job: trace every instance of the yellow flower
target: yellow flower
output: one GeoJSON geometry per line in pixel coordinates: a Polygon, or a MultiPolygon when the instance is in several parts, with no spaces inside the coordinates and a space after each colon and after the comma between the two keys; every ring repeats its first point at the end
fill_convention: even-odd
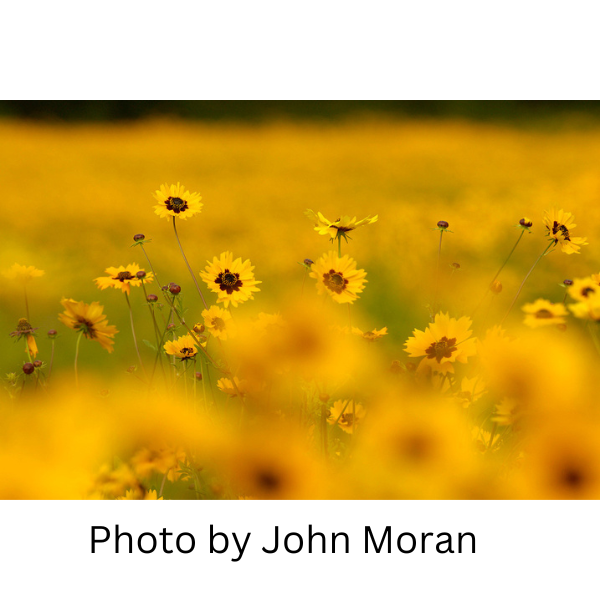
{"type": "Polygon", "coordinates": [[[163,500],[163,497],[158,498],[157,490],[149,490],[145,491],[141,489],[130,489],[125,492],[125,496],[121,496],[116,499],[118,500],[163,500]]]}
{"type": "Polygon", "coordinates": [[[32,266],[23,266],[16,263],[9,269],[2,272],[7,279],[19,281],[17,282],[24,284],[28,283],[31,279],[43,276],[45,272],[32,266]]]}
{"type": "Polygon", "coordinates": [[[587,300],[569,305],[569,308],[576,318],[585,319],[589,320],[600,321],[600,294],[594,293],[589,296],[587,300]]]}
{"type": "Polygon", "coordinates": [[[373,217],[369,216],[363,219],[357,221],[357,217],[352,217],[346,216],[340,217],[334,221],[330,221],[323,216],[320,212],[316,213],[308,208],[304,214],[315,223],[314,230],[321,235],[328,235],[333,239],[339,236],[347,237],[347,233],[365,225],[375,223],[378,219],[377,215],[373,217]]]}
{"type": "Polygon", "coordinates": [[[354,433],[359,423],[365,418],[366,411],[362,405],[358,403],[353,404],[352,400],[337,400],[329,411],[328,422],[333,425],[337,424],[341,429],[347,433],[354,433]]]}
{"type": "Polygon", "coordinates": [[[432,323],[423,331],[415,329],[412,336],[405,343],[405,351],[412,357],[425,357],[422,362],[431,367],[436,371],[445,371],[452,370],[452,364],[456,361],[466,363],[468,358],[476,354],[476,338],[471,337],[472,333],[470,329],[472,322],[469,317],[462,317],[458,319],[450,318],[448,314],[438,313],[432,323]]]}
{"type": "Polygon", "coordinates": [[[145,447],[135,453],[131,460],[131,464],[137,476],[141,478],[147,478],[156,473],[167,474],[169,481],[176,481],[180,479],[187,479],[187,475],[183,474],[180,468],[180,463],[185,463],[187,459],[185,452],[181,447],[167,446],[160,446],[151,448],[145,447]]]}
{"type": "MultiPolygon", "coordinates": [[[[462,407],[466,408],[481,398],[486,392],[486,387],[484,381],[479,377],[468,378],[464,377],[461,382],[461,391],[456,393],[455,397],[462,407]]],[[[447,386],[450,387],[450,382],[448,381],[447,386]]]]}
{"type": "Polygon", "coordinates": [[[336,303],[353,303],[365,287],[366,279],[366,272],[361,269],[356,269],[356,261],[347,255],[339,259],[337,252],[330,251],[317,260],[311,267],[310,277],[316,279],[316,286],[319,294],[327,293],[336,303]]]}
{"type": "Polygon", "coordinates": [[[222,378],[217,381],[217,388],[231,397],[237,397],[239,392],[242,397],[246,395],[247,391],[247,382],[244,380],[240,380],[235,375],[233,379],[235,386],[231,379],[226,378],[222,378]]]}
{"type": "Polygon", "coordinates": [[[585,302],[593,295],[600,291],[600,284],[594,275],[590,277],[574,279],[572,284],[567,287],[568,294],[576,301],[581,302],[585,302]]]}
{"type": "Polygon", "coordinates": [[[27,320],[28,319],[20,318],[16,330],[10,333],[10,337],[16,337],[19,339],[26,337],[27,348],[26,352],[33,358],[35,358],[38,352],[36,341],[33,332],[38,328],[33,328],[27,320]]]}
{"type": "Polygon", "coordinates": [[[108,276],[99,277],[94,279],[99,289],[104,290],[108,288],[120,289],[124,293],[130,294],[130,286],[138,287],[142,285],[142,281],[149,283],[153,282],[153,274],[142,271],[137,263],[131,263],[126,266],[110,267],[105,270],[108,276]],[[142,277],[138,277],[138,274],[144,273],[142,277]]]}
{"type": "Polygon", "coordinates": [[[216,338],[224,340],[235,336],[236,331],[234,322],[229,311],[213,304],[209,309],[205,309],[202,313],[202,315],[206,329],[216,338]]]}
{"type": "Polygon", "coordinates": [[[182,362],[196,356],[197,352],[197,343],[189,333],[184,335],[177,338],[179,339],[173,341],[169,340],[163,345],[165,352],[169,355],[180,358],[182,362]]]}
{"type": "Polygon", "coordinates": [[[59,314],[59,320],[65,325],[73,330],[82,332],[87,339],[98,341],[102,347],[106,349],[110,354],[113,350],[114,340],[112,339],[118,331],[115,326],[108,325],[107,317],[103,313],[104,307],[97,302],[87,304],[82,301],[78,302],[72,299],[62,299],[61,303],[65,310],[63,313],[59,314]]]}
{"type": "Polygon", "coordinates": [[[526,314],[524,324],[534,328],[550,325],[559,325],[565,323],[565,316],[569,313],[563,304],[555,304],[547,300],[539,299],[534,302],[525,305],[521,308],[526,314]]]}
{"type": "Polygon", "coordinates": [[[372,342],[386,335],[387,335],[387,326],[379,330],[374,329],[370,331],[364,332],[358,328],[352,326],[352,334],[356,335],[361,337],[367,341],[372,342]]]}
{"type": "Polygon", "coordinates": [[[547,236],[554,240],[555,246],[560,244],[560,249],[567,254],[580,253],[580,247],[588,244],[587,238],[576,237],[572,237],[571,232],[577,226],[573,222],[574,218],[572,214],[561,210],[552,209],[545,212],[543,220],[547,230],[547,236]]]}
{"type": "Polygon", "coordinates": [[[217,294],[217,303],[224,303],[225,309],[231,304],[235,307],[249,299],[253,299],[253,292],[261,291],[255,286],[262,282],[254,279],[254,269],[249,260],[242,262],[241,258],[233,259],[232,252],[222,252],[220,257],[214,257],[212,263],[208,260],[206,270],[200,273],[201,277],[211,290],[217,294]]]}
{"type": "Polygon", "coordinates": [[[200,212],[203,205],[200,201],[202,197],[197,193],[192,193],[179,183],[170,185],[167,184],[161,185],[160,189],[155,192],[154,197],[158,203],[155,207],[155,212],[159,217],[163,217],[168,219],[176,217],[183,219],[189,218],[200,212]]]}

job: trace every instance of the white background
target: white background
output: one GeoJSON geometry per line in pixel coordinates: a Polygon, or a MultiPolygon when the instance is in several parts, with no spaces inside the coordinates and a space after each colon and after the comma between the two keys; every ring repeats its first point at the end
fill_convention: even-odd
{"type": "Polygon", "coordinates": [[[149,598],[254,598],[262,600],[288,598],[428,598],[497,599],[570,598],[579,600],[598,597],[598,502],[482,502],[302,501],[121,502],[63,501],[47,502],[6,501],[0,505],[0,564],[2,568],[2,596],[6,598],[116,599],[149,598]],[[388,524],[396,536],[407,530],[420,537],[420,532],[473,532],[476,536],[476,553],[437,554],[428,537],[428,552],[364,554],[364,525],[382,534],[388,524]],[[97,546],[97,553],[91,554],[91,525],[104,525],[113,531],[115,523],[135,536],[147,531],[157,534],[165,527],[173,533],[190,532],[196,537],[196,549],[190,554],[164,554],[159,547],[153,554],[127,553],[127,543],[117,555],[112,541],[97,546]],[[261,551],[263,544],[271,548],[275,524],[284,533],[295,531],[306,534],[309,525],[326,534],[343,531],[350,535],[350,553],[322,554],[318,551],[287,554],[282,549],[272,556],[261,551]],[[242,560],[231,562],[239,553],[232,551],[222,555],[209,553],[209,524],[222,532],[252,533],[242,560]]]}
{"type": "Polygon", "coordinates": [[[0,97],[7,99],[517,99],[598,99],[599,3],[593,0],[421,0],[169,0],[38,0],[2,3],[0,47],[0,97]]]}

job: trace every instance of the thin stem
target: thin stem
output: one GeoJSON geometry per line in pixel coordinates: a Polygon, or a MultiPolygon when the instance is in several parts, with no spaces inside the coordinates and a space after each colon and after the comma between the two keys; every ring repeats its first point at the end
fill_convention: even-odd
{"type": "Polygon", "coordinates": [[[159,492],[158,493],[158,498],[162,497],[163,491],[168,474],[171,469],[172,468],[168,468],[165,473],[162,480],[159,492]]]}
{"type": "Polygon", "coordinates": [[[133,313],[129,298],[129,293],[124,293],[129,310],[130,322],[134,344],[140,365],[141,368],[145,376],[148,377],[142,360],[137,341],[135,330],[133,317],[133,313]]]}
{"type": "Polygon", "coordinates": [[[175,235],[181,252],[185,262],[191,275],[197,290],[204,305],[207,310],[208,307],[192,269],[189,263],[185,254],[178,235],[176,224],[176,217],[173,217],[173,226],[175,235]]]}
{"type": "Polygon", "coordinates": [[[486,452],[489,452],[490,448],[492,447],[496,431],[497,427],[497,422],[494,422],[494,423],[490,436],[490,438],[486,452]]]}
{"type": "Polygon", "coordinates": [[[526,282],[533,271],[537,265],[555,243],[554,239],[540,255],[535,262],[523,280],[508,310],[500,324],[502,326],[506,319],[509,315],[517,300],[526,282]]]}
{"type": "Polygon", "coordinates": [[[55,341],[56,340],[52,339],[51,350],[51,355],[49,367],[48,378],[49,379],[52,373],[53,364],[55,349],[55,341]]]}
{"type": "Polygon", "coordinates": [[[80,342],[83,334],[83,330],[80,330],[78,336],[76,344],[75,357],[74,361],[75,379],[77,389],[79,387],[78,370],[78,362],[80,342]]]}
{"type": "Polygon", "coordinates": [[[27,289],[25,283],[23,286],[24,293],[24,297],[26,312],[27,321],[31,320],[30,319],[29,306],[28,302],[27,289]]]}
{"type": "Polygon", "coordinates": [[[435,315],[437,311],[437,300],[439,289],[439,276],[440,272],[441,252],[442,242],[444,230],[440,228],[440,237],[439,241],[437,262],[436,273],[436,278],[435,285],[434,296],[431,319],[434,320],[435,315]]]}
{"type": "Polygon", "coordinates": [[[341,236],[338,232],[338,256],[340,259],[342,255],[341,252],[341,236]]]}
{"type": "Polygon", "coordinates": [[[492,279],[485,292],[481,300],[474,310],[471,316],[474,316],[479,309],[483,303],[489,292],[492,286],[499,276],[507,264],[514,252],[522,238],[526,230],[522,230],[520,235],[517,240],[504,262],[498,270],[492,279]]]}

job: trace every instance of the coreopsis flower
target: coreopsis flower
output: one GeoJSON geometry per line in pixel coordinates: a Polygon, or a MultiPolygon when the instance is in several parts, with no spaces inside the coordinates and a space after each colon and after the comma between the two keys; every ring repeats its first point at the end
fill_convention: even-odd
{"type": "Polygon", "coordinates": [[[195,357],[198,351],[196,340],[189,334],[185,334],[185,335],[178,337],[177,340],[169,340],[163,346],[165,351],[168,355],[177,357],[184,361],[195,357]]]}
{"type": "Polygon", "coordinates": [[[356,327],[352,327],[351,330],[352,334],[356,335],[364,339],[369,342],[373,342],[388,334],[387,333],[387,327],[383,327],[381,330],[374,329],[370,331],[363,332],[363,331],[356,327]]]}
{"type": "Polygon", "coordinates": [[[38,352],[38,350],[34,335],[34,331],[38,328],[33,328],[27,320],[28,319],[20,318],[16,330],[10,333],[10,337],[16,337],[20,340],[21,338],[25,337],[27,345],[27,351],[31,357],[35,358],[38,352]]]}
{"type": "Polygon", "coordinates": [[[337,424],[341,429],[347,433],[353,433],[358,425],[365,418],[366,411],[362,405],[358,403],[353,404],[352,400],[337,400],[331,408],[327,419],[328,423],[333,425],[337,424]]]}
{"type": "Polygon", "coordinates": [[[565,316],[569,314],[565,307],[562,303],[555,304],[547,300],[539,299],[532,303],[525,304],[522,309],[526,314],[524,324],[534,328],[551,325],[560,325],[565,323],[565,316]]]}
{"type": "MultiPolygon", "coordinates": [[[[463,408],[467,408],[474,402],[478,401],[486,392],[486,386],[484,381],[479,377],[468,378],[464,377],[461,381],[461,389],[453,395],[454,397],[463,408]]],[[[450,383],[447,379],[443,390],[451,388],[450,383]]]]}
{"type": "Polygon", "coordinates": [[[155,212],[158,216],[168,219],[176,217],[183,219],[187,219],[201,212],[202,207],[201,196],[197,193],[192,193],[179,183],[170,185],[166,184],[160,186],[160,189],[155,192],[154,197],[158,203],[155,207],[155,212]]]}
{"type": "Polygon", "coordinates": [[[144,490],[141,488],[132,489],[125,491],[125,496],[121,496],[116,499],[118,500],[163,500],[162,496],[159,498],[156,490],[144,490]]]}
{"type": "Polygon", "coordinates": [[[316,286],[319,294],[327,294],[337,303],[353,303],[365,287],[366,279],[366,272],[362,269],[357,269],[356,261],[347,255],[340,258],[336,252],[330,251],[317,260],[311,267],[310,277],[316,279],[316,286]]]}
{"type": "Polygon", "coordinates": [[[569,305],[568,307],[575,317],[581,319],[597,321],[600,321],[600,293],[595,293],[590,295],[586,300],[569,305]]]}
{"type": "Polygon", "coordinates": [[[22,284],[26,284],[34,278],[43,276],[45,272],[32,266],[24,266],[14,263],[10,269],[3,271],[3,274],[7,279],[14,280],[22,284]]]}
{"type": "Polygon", "coordinates": [[[309,209],[304,213],[315,225],[314,230],[321,235],[329,235],[332,240],[339,236],[346,238],[348,233],[364,225],[375,223],[378,219],[378,214],[373,217],[369,216],[360,220],[355,217],[344,216],[332,221],[328,220],[320,212],[316,213],[309,209]]]}
{"type": "Polygon", "coordinates": [[[457,362],[466,363],[468,358],[476,354],[476,338],[471,337],[473,333],[470,329],[472,322],[469,317],[462,317],[458,319],[452,318],[446,313],[438,313],[431,324],[423,331],[415,329],[412,336],[405,343],[405,351],[412,357],[424,357],[420,364],[430,367],[435,371],[453,371],[452,363],[457,362]]]}
{"type": "Polygon", "coordinates": [[[207,261],[206,271],[200,272],[201,279],[208,285],[209,289],[217,294],[217,303],[223,303],[226,309],[231,304],[235,307],[244,302],[253,298],[253,292],[261,291],[255,286],[263,282],[255,280],[254,269],[249,260],[242,261],[241,257],[234,260],[231,251],[222,252],[220,257],[214,257],[212,262],[207,261]]]}
{"type": "Polygon", "coordinates": [[[587,238],[577,237],[573,237],[571,232],[576,226],[573,215],[562,210],[551,209],[545,212],[543,221],[547,230],[546,236],[554,240],[554,245],[560,245],[560,249],[566,254],[580,253],[581,246],[588,244],[587,238]]]}
{"type": "Polygon", "coordinates": [[[577,302],[584,302],[590,299],[593,295],[597,294],[600,295],[600,284],[592,275],[591,277],[581,278],[577,278],[571,281],[573,282],[567,287],[568,294],[577,302]]]}
{"type": "Polygon", "coordinates": [[[226,394],[231,397],[235,397],[239,395],[245,396],[248,390],[247,391],[248,384],[246,380],[241,380],[236,376],[234,376],[233,380],[226,378],[222,378],[217,381],[217,388],[226,394]]]}
{"type": "Polygon", "coordinates": [[[76,331],[81,332],[88,339],[96,341],[110,353],[113,351],[114,340],[112,339],[118,331],[114,325],[108,325],[107,316],[103,314],[104,307],[97,302],[87,304],[81,301],[78,302],[72,299],[62,299],[61,303],[65,310],[59,316],[59,320],[68,327],[76,331]]]}
{"type": "Polygon", "coordinates": [[[131,263],[126,266],[110,267],[105,270],[108,275],[93,279],[100,290],[104,290],[110,288],[120,289],[124,293],[129,294],[131,286],[138,287],[142,285],[142,282],[149,283],[153,282],[153,274],[142,271],[137,263],[131,263]],[[142,278],[138,275],[143,273],[142,278]]]}
{"type": "Polygon", "coordinates": [[[222,340],[226,340],[236,335],[236,331],[235,324],[229,311],[213,304],[209,309],[205,309],[202,313],[204,321],[205,328],[215,337],[222,340]]]}

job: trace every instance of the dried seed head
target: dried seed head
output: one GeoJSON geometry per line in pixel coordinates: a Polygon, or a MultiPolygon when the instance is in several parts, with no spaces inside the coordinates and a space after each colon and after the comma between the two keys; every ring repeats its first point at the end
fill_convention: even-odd
{"type": "Polygon", "coordinates": [[[411,362],[406,362],[405,365],[406,370],[409,371],[415,371],[416,369],[416,364],[411,362]]]}
{"type": "Polygon", "coordinates": [[[34,372],[35,368],[33,364],[34,363],[28,362],[23,365],[22,369],[25,374],[28,375],[32,374],[34,372]]]}
{"type": "Polygon", "coordinates": [[[390,367],[390,371],[395,374],[397,374],[402,373],[404,369],[403,370],[402,363],[398,360],[393,360],[390,367]]]}
{"type": "Polygon", "coordinates": [[[193,330],[196,333],[200,334],[204,332],[205,331],[205,327],[203,324],[199,324],[199,323],[194,325],[193,330]]]}
{"type": "Polygon", "coordinates": [[[452,264],[451,262],[451,267],[456,270],[461,268],[459,263],[455,262],[453,262],[452,264]]]}

